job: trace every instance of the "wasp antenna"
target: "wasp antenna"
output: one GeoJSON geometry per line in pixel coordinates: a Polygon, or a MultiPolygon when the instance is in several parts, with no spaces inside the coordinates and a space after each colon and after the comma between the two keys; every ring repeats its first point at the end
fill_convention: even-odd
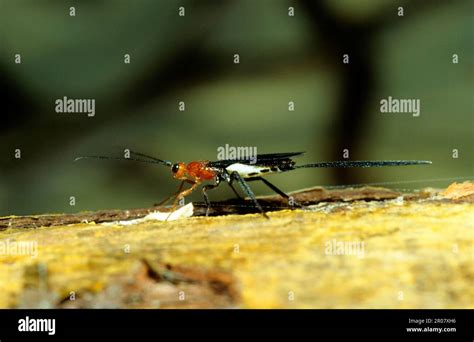
{"type": "Polygon", "coordinates": [[[148,155],[138,152],[133,151],[129,149],[128,149],[131,154],[134,155],[138,156],[159,162],[164,164],[168,166],[171,166],[172,164],[172,162],[153,157],[153,156],[148,155]]]}
{"type": "Polygon", "coordinates": [[[99,159],[112,160],[117,159],[116,157],[98,156],[79,156],[74,159],[74,162],[84,159],[99,159]]]}
{"type": "Polygon", "coordinates": [[[139,162],[157,164],[166,165],[170,167],[171,163],[167,164],[166,162],[159,160],[147,160],[135,158],[116,157],[102,156],[79,156],[74,159],[74,163],[75,162],[82,159],[92,159],[113,160],[121,160],[139,162]]]}

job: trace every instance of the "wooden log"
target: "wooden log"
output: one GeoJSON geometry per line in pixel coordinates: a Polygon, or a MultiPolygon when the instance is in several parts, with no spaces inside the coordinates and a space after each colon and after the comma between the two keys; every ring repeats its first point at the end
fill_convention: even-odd
{"type": "Polygon", "coordinates": [[[380,188],[332,189],[313,188],[291,194],[305,208],[288,210],[286,200],[276,197],[261,198],[262,204],[270,209],[268,220],[257,214],[245,214],[253,208],[246,202],[226,201],[213,204],[213,217],[203,217],[204,205],[195,204],[195,217],[171,221],[147,221],[124,225],[116,221],[142,217],[156,208],[105,211],[82,213],[0,218],[0,308],[226,308],[230,307],[255,308],[474,308],[472,248],[473,241],[474,203],[473,182],[453,185],[442,191],[427,189],[408,194],[380,188]]]}

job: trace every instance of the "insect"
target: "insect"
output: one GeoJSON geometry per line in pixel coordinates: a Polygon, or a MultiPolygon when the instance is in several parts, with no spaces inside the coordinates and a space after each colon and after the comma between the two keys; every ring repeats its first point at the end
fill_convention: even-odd
{"type": "Polygon", "coordinates": [[[248,184],[253,181],[261,181],[273,191],[283,197],[289,199],[288,195],[263,177],[273,173],[281,173],[303,168],[339,168],[401,166],[431,164],[431,161],[419,160],[409,160],[351,161],[347,160],[341,161],[322,162],[297,165],[293,158],[301,155],[305,152],[296,152],[263,154],[257,155],[256,160],[244,159],[233,159],[212,161],[206,160],[174,163],[144,154],[128,150],[133,157],[129,158],[122,157],[88,156],[77,157],[75,161],[82,159],[92,159],[123,160],[158,164],[170,167],[172,176],[181,182],[176,193],[166,199],[162,204],[175,197],[173,208],[174,209],[178,201],[195,191],[199,185],[206,183],[201,188],[205,203],[207,207],[206,216],[208,216],[211,205],[207,191],[217,188],[223,181],[228,184],[237,197],[242,198],[233,186],[236,181],[250,199],[263,216],[268,217],[248,184]],[[183,190],[185,184],[190,184],[189,188],[183,190]]]}

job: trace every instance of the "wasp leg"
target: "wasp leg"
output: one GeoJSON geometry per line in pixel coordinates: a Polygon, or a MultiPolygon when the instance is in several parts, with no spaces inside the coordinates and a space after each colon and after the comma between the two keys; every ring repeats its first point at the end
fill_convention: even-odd
{"type": "Polygon", "coordinates": [[[259,210],[265,218],[269,218],[266,214],[259,202],[257,200],[254,194],[249,186],[241,176],[235,171],[231,173],[231,178],[232,178],[238,181],[241,187],[244,191],[250,198],[254,204],[256,208],[260,209],[259,210]]]}
{"type": "MultiPolygon", "coordinates": [[[[289,201],[290,197],[289,195],[288,195],[264,178],[262,177],[254,177],[249,179],[248,178],[247,182],[259,180],[261,181],[276,193],[278,194],[289,201]]],[[[302,206],[298,203],[293,201],[293,205],[300,206],[302,206]]],[[[291,203],[290,206],[292,206],[291,203]]]]}
{"type": "Polygon", "coordinates": [[[165,199],[157,204],[154,205],[157,206],[161,206],[165,204],[167,202],[172,198],[176,196],[182,191],[185,181],[182,181],[177,191],[170,196],[165,199]]]}
{"type": "Polygon", "coordinates": [[[180,199],[185,197],[192,193],[201,182],[200,181],[196,181],[186,180],[184,181],[192,185],[191,187],[185,190],[180,192],[176,197],[174,201],[174,206],[176,206],[176,204],[180,199]]]}
{"type": "Polygon", "coordinates": [[[207,191],[210,190],[214,189],[218,187],[220,183],[218,182],[215,183],[217,184],[208,184],[202,187],[202,191],[205,202],[207,207],[206,212],[206,218],[209,214],[209,212],[211,207],[211,203],[208,196],[207,191]]]}
{"type": "Polygon", "coordinates": [[[238,199],[242,199],[242,198],[238,192],[236,190],[232,183],[233,182],[227,182],[227,183],[234,193],[238,199]]]}
{"type": "Polygon", "coordinates": [[[267,180],[261,177],[252,177],[254,178],[247,179],[247,182],[260,180],[261,181],[271,189],[278,194],[283,197],[287,199],[289,198],[289,196],[281,190],[267,180]]]}
{"type": "Polygon", "coordinates": [[[200,183],[200,181],[196,181],[194,182],[190,180],[185,180],[183,181],[192,185],[191,187],[183,191],[179,192],[174,200],[172,208],[166,220],[170,217],[171,213],[172,213],[175,211],[177,204],[180,199],[185,197],[193,192],[200,183]]]}

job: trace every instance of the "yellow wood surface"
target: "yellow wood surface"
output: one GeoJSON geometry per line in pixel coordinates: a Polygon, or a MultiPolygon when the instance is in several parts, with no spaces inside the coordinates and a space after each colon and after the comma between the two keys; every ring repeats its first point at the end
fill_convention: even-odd
{"type": "Polygon", "coordinates": [[[0,307],[107,307],[189,308],[194,307],[285,308],[474,308],[474,275],[473,242],[474,205],[471,192],[465,190],[468,183],[459,197],[471,196],[471,200],[453,201],[453,192],[446,190],[431,198],[407,201],[400,198],[388,200],[321,203],[302,210],[271,212],[268,220],[257,214],[211,217],[193,217],[171,222],[151,221],[128,226],[88,223],[30,229],[9,228],[0,232],[3,252],[0,256],[0,307]],[[13,245],[20,242],[36,242],[37,255],[13,253],[13,245]]]}

